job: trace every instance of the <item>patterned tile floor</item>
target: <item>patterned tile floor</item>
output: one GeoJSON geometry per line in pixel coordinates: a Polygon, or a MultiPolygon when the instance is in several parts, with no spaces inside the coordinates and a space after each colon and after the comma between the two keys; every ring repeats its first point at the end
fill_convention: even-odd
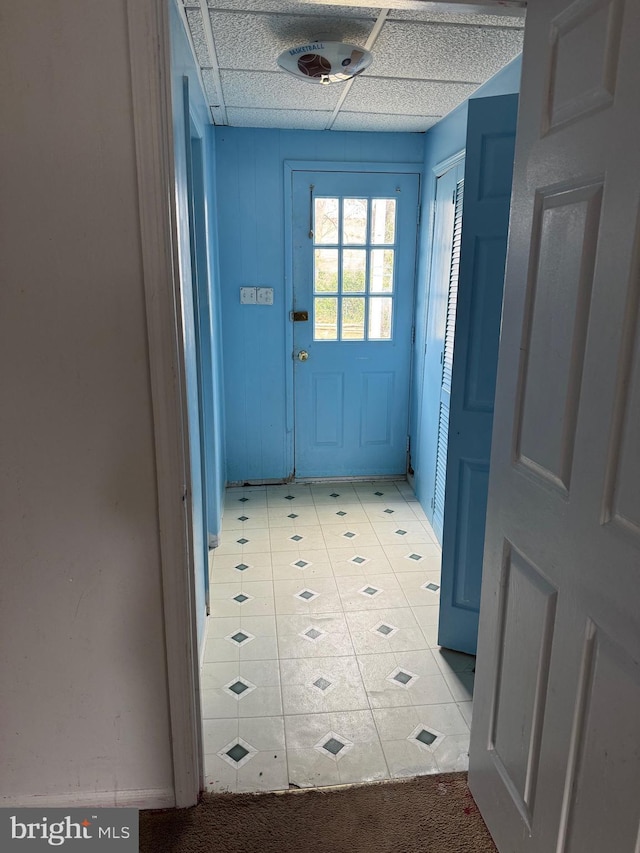
{"type": "Polygon", "coordinates": [[[438,649],[436,638],[439,604],[440,550],[426,518],[407,482],[379,482],[253,487],[227,490],[221,545],[210,554],[211,605],[202,677],[206,781],[210,791],[257,791],[340,784],[466,769],[475,658],[438,649]]]}

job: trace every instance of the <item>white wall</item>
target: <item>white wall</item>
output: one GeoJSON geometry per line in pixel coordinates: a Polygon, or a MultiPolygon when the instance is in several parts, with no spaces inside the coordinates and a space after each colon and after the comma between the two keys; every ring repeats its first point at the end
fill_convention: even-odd
{"type": "Polygon", "coordinates": [[[0,136],[0,487],[0,805],[40,799],[49,803],[80,802],[172,801],[172,773],[163,630],[153,432],[137,202],[125,0],[28,0],[4,5],[0,30],[1,131],[0,136]]]}

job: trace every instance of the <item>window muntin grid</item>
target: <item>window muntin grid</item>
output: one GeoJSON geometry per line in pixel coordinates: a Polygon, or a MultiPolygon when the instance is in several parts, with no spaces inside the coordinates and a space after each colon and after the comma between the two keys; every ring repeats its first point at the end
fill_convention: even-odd
{"type": "Polygon", "coordinates": [[[396,202],[395,198],[314,197],[313,254],[313,336],[316,341],[388,341],[392,339],[395,290],[396,232],[396,202]]]}

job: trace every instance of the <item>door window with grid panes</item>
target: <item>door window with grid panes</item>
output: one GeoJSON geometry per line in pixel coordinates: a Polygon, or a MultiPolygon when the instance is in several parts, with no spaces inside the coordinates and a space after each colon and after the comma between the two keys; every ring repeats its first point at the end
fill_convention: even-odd
{"type": "Polygon", "coordinates": [[[392,341],[394,304],[394,274],[396,251],[396,198],[315,197],[313,208],[313,335],[314,341],[392,341]]]}

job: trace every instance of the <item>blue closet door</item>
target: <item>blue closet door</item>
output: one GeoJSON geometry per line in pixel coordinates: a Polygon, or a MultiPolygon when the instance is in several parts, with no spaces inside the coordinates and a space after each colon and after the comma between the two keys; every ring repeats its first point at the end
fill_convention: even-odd
{"type": "Polygon", "coordinates": [[[293,176],[293,204],[294,364],[295,474],[297,478],[404,475],[406,470],[419,175],[411,174],[294,171],[293,176]]]}
{"type": "Polygon", "coordinates": [[[517,94],[470,100],[467,132],[461,248],[451,383],[444,511],[441,598],[438,640],[440,645],[472,654],[476,652],[492,426],[510,202],[517,109],[517,94]]]}

